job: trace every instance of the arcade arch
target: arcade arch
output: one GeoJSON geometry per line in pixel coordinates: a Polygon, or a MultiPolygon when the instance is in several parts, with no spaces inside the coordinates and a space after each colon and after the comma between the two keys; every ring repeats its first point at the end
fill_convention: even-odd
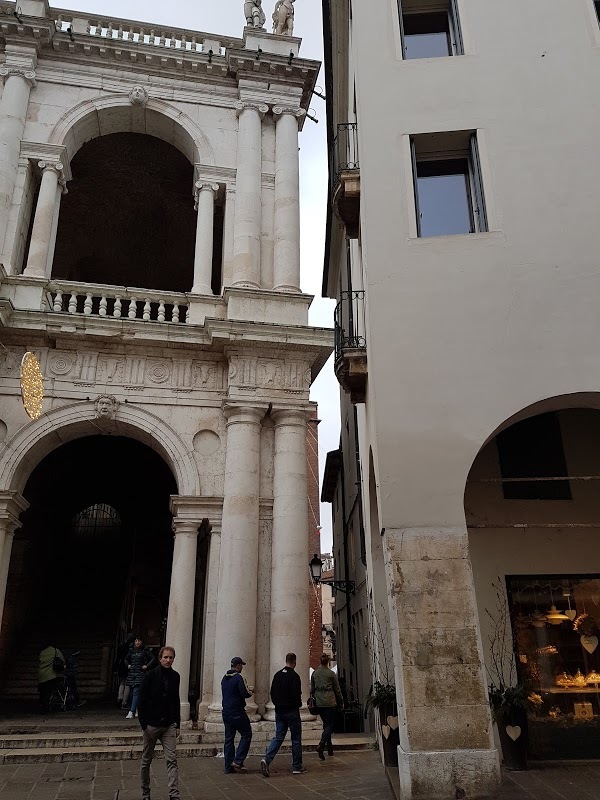
{"type": "Polygon", "coordinates": [[[500,614],[495,593],[499,592],[500,607],[510,608],[513,642],[509,640],[503,662],[505,680],[515,669],[519,680],[542,698],[542,704],[530,721],[530,755],[540,758],[573,758],[596,757],[600,740],[594,719],[600,714],[599,695],[574,682],[578,670],[584,678],[600,670],[600,650],[586,651],[573,624],[575,617],[586,612],[596,632],[600,625],[600,394],[580,393],[546,399],[520,411],[499,425],[486,441],[472,464],[465,490],[465,511],[484,658],[491,681],[498,682],[490,648],[500,614]],[[562,613],[559,619],[548,618],[552,604],[562,613]],[[578,745],[573,744],[576,727],[578,745]],[[587,713],[592,724],[586,726],[587,713]]]}

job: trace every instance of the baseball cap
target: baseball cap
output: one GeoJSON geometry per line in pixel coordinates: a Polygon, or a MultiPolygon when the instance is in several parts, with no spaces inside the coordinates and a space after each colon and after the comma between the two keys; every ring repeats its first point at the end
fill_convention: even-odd
{"type": "Polygon", "coordinates": [[[240,657],[233,657],[231,661],[231,666],[234,667],[240,665],[246,665],[246,661],[245,663],[240,657]]]}

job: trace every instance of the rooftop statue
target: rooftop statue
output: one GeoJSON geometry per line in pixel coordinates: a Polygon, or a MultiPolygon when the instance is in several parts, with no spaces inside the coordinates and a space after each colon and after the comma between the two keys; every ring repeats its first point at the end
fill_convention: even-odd
{"type": "Polygon", "coordinates": [[[262,28],[266,20],[266,16],[262,8],[262,0],[251,0],[244,2],[244,12],[247,26],[251,27],[262,28]]]}
{"type": "Polygon", "coordinates": [[[294,8],[293,4],[296,0],[277,0],[273,15],[273,33],[279,35],[293,36],[294,24],[294,8]]]}

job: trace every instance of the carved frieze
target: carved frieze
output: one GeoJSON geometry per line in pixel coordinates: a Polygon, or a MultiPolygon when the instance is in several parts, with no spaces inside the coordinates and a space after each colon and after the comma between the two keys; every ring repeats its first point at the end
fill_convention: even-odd
{"type": "Polygon", "coordinates": [[[307,392],[310,388],[311,382],[311,371],[308,363],[301,360],[276,359],[247,356],[231,356],[229,364],[228,380],[230,388],[254,388],[276,390],[280,390],[290,394],[307,392]]]}
{"type": "MultiPolygon", "coordinates": [[[[119,386],[131,391],[138,391],[148,387],[164,388],[182,392],[205,391],[222,392],[226,387],[225,365],[220,362],[195,359],[160,358],[142,355],[125,355],[91,352],[78,352],[74,350],[49,350],[43,349],[38,357],[45,358],[44,374],[46,378],[65,381],[84,387],[91,387],[97,384],[119,386]]],[[[0,350],[0,378],[19,377],[19,367],[24,349],[8,347],[0,350]]]]}

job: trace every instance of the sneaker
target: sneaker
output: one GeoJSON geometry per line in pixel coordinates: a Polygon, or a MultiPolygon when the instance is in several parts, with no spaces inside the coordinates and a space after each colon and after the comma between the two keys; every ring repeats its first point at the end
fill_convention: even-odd
{"type": "Polygon", "coordinates": [[[134,717],[133,713],[130,710],[129,712],[126,716],[126,719],[133,719],[134,717]]]}
{"type": "Polygon", "coordinates": [[[269,766],[265,759],[261,759],[260,765],[261,767],[261,772],[264,777],[270,777],[270,773],[269,766]]]}
{"type": "Polygon", "coordinates": [[[303,767],[299,767],[301,768],[293,769],[292,774],[296,775],[297,774],[303,774],[307,772],[307,769],[303,767]]]}
{"type": "Polygon", "coordinates": [[[235,772],[241,774],[247,774],[247,770],[243,765],[239,765],[234,762],[233,764],[232,762],[232,767],[235,772]]]}
{"type": "Polygon", "coordinates": [[[138,718],[138,711],[136,710],[134,717],[135,715],[135,718],[138,718]]]}

